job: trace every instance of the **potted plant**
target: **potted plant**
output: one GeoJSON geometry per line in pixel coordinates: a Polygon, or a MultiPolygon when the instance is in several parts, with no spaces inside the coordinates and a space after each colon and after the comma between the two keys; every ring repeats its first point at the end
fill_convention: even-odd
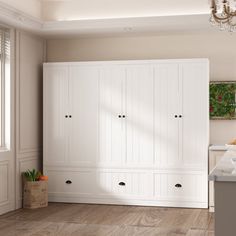
{"type": "Polygon", "coordinates": [[[24,185],[23,198],[23,207],[25,208],[34,209],[48,206],[48,182],[47,184],[48,177],[41,174],[41,172],[37,171],[34,168],[33,170],[29,170],[23,173],[23,181],[24,185]]]}

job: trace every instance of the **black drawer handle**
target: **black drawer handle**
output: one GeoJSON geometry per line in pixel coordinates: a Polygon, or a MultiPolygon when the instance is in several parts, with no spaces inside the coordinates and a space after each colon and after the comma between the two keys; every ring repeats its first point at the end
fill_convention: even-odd
{"type": "Polygon", "coordinates": [[[123,182],[120,182],[119,184],[120,186],[124,186],[127,185],[123,182]]]}
{"type": "Polygon", "coordinates": [[[66,183],[67,184],[72,184],[72,181],[71,180],[67,180],[66,183]]]}
{"type": "Polygon", "coordinates": [[[121,118],[121,115],[118,115],[119,118],[121,118]]]}
{"type": "Polygon", "coordinates": [[[182,118],[182,115],[179,115],[179,118],[182,118]]]}
{"type": "Polygon", "coordinates": [[[179,116],[175,115],[175,119],[176,118],[179,116]]]}
{"type": "Polygon", "coordinates": [[[175,187],[177,188],[181,188],[183,186],[180,184],[176,184],[175,187]]]}

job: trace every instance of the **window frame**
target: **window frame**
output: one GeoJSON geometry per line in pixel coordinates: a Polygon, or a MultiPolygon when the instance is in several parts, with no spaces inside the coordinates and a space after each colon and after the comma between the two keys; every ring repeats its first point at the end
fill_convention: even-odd
{"type": "MultiPolygon", "coordinates": [[[[1,95],[0,108],[0,136],[0,151],[10,150],[8,149],[11,147],[7,147],[6,136],[6,99],[6,65],[7,65],[6,61],[9,60],[9,64],[10,66],[9,70],[10,82],[11,84],[11,56],[10,54],[11,48],[9,48],[9,55],[6,54],[6,47],[7,43],[6,40],[9,40],[9,46],[11,47],[10,33],[10,29],[5,28],[0,26],[1,47],[0,56],[1,71],[0,84],[1,95]],[[9,58],[6,57],[10,56],[9,57],[9,58]]],[[[10,101],[11,104],[11,91],[9,91],[10,101]]],[[[9,113],[10,118],[11,120],[11,116],[9,113]]],[[[10,130],[7,132],[11,132],[10,130]]]]}

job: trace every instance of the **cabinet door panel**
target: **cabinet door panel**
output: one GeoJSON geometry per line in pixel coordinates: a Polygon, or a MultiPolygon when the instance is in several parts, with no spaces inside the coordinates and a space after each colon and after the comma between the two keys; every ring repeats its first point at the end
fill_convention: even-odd
{"type": "Polygon", "coordinates": [[[154,158],[153,157],[153,70],[151,66],[147,65],[140,65],[136,66],[131,66],[127,67],[126,90],[126,115],[127,137],[127,155],[126,160],[128,165],[147,166],[152,166],[154,158]]]}
{"type": "Polygon", "coordinates": [[[155,129],[155,161],[158,166],[174,167],[180,165],[179,146],[179,118],[174,117],[179,114],[179,71],[178,64],[164,64],[162,65],[155,66],[154,73],[155,77],[154,81],[155,85],[155,129]]]}
{"type": "Polygon", "coordinates": [[[208,69],[206,63],[186,63],[181,66],[182,88],[182,103],[181,101],[182,109],[183,119],[181,119],[181,130],[182,132],[180,142],[182,158],[183,164],[187,166],[201,166],[207,169],[208,143],[208,133],[209,111],[208,101],[209,101],[208,93],[209,93],[208,69]]]}
{"type": "Polygon", "coordinates": [[[119,118],[119,115],[122,115],[123,105],[123,96],[122,96],[124,88],[125,71],[124,67],[120,66],[116,66],[112,67],[105,67],[101,69],[100,80],[100,140],[100,151],[99,164],[113,166],[118,165],[122,165],[124,160],[125,148],[125,126],[122,118],[119,118]]]}
{"type": "Polygon", "coordinates": [[[44,68],[44,164],[50,164],[50,163],[54,165],[66,162],[67,152],[68,139],[67,122],[65,116],[68,112],[68,66],[52,66],[44,68]]]}
{"type": "Polygon", "coordinates": [[[70,125],[69,134],[69,163],[76,163],[82,165],[92,165],[96,160],[98,153],[98,129],[99,90],[99,69],[95,67],[89,66],[70,66],[69,91],[69,102],[70,112],[68,120],[70,125]],[[70,115],[72,116],[70,119],[70,115]]]}

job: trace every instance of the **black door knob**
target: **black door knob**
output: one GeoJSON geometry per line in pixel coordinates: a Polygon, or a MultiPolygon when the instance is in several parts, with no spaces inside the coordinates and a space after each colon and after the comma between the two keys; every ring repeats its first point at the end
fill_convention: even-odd
{"type": "Polygon", "coordinates": [[[180,184],[176,184],[175,187],[177,188],[181,188],[183,186],[180,184]]]}
{"type": "Polygon", "coordinates": [[[121,115],[118,115],[119,118],[121,118],[121,115]]]}
{"type": "Polygon", "coordinates": [[[182,118],[182,115],[179,115],[179,118],[182,118]]]}
{"type": "Polygon", "coordinates": [[[68,115],[65,115],[65,118],[68,118],[68,115]]]}
{"type": "Polygon", "coordinates": [[[121,117],[125,118],[127,116],[124,115],[121,117]]]}
{"type": "Polygon", "coordinates": [[[127,185],[123,182],[120,182],[119,184],[120,186],[124,186],[127,185]]]}
{"type": "Polygon", "coordinates": [[[179,116],[175,115],[175,119],[176,118],[179,116]]]}
{"type": "Polygon", "coordinates": [[[69,118],[72,118],[71,114],[70,116],[69,114],[69,118]]]}

